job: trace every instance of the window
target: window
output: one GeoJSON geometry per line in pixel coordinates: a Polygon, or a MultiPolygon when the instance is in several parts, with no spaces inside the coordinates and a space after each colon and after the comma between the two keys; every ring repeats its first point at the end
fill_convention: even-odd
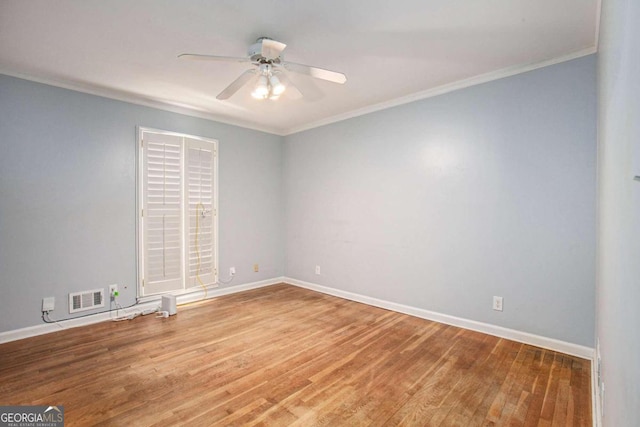
{"type": "Polygon", "coordinates": [[[192,136],[141,128],[139,132],[139,204],[140,208],[139,229],[139,273],[140,277],[139,296],[145,296],[169,292],[189,291],[196,288],[215,285],[217,278],[217,141],[192,136]]]}

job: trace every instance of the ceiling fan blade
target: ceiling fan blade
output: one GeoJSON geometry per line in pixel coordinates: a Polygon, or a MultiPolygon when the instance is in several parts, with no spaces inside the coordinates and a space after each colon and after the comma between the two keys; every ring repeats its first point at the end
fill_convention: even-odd
{"type": "Polygon", "coordinates": [[[325,97],[324,92],[316,85],[317,80],[312,78],[308,78],[307,76],[295,73],[292,73],[289,77],[304,95],[303,101],[311,103],[319,101],[325,97]]]}
{"type": "Polygon", "coordinates": [[[273,60],[279,57],[282,52],[286,47],[286,44],[270,39],[262,39],[262,56],[269,60],[273,60]]]}
{"type": "Polygon", "coordinates": [[[299,99],[303,97],[302,93],[296,86],[288,77],[285,72],[279,71],[275,73],[279,78],[281,82],[286,88],[284,94],[289,98],[295,100],[299,99]]]}
{"type": "Polygon", "coordinates": [[[215,97],[219,100],[225,100],[229,98],[234,94],[244,85],[255,76],[255,70],[251,69],[247,70],[242,74],[221,92],[215,97]]]}
{"type": "Polygon", "coordinates": [[[284,62],[283,64],[286,69],[293,72],[306,75],[328,81],[341,84],[345,83],[347,79],[345,74],[328,70],[310,66],[306,65],[288,62],[284,62]]]}
{"type": "Polygon", "coordinates": [[[241,63],[246,62],[251,62],[250,58],[219,56],[212,55],[184,53],[179,55],[178,54],[178,58],[198,60],[211,61],[235,62],[241,63]]]}

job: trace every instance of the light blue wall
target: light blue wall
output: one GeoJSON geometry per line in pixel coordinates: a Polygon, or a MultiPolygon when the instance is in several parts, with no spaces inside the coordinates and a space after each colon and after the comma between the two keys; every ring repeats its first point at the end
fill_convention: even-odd
{"type": "Polygon", "coordinates": [[[593,346],[595,305],[596,57],[590,56],[307,131],[285,137],[284,157],[286,276],[376,298],[536,334],[586,346],[593,346]],[[504,313],[491,310],[493,295],[504,296],[504,313]],[[314,275],[315,265],[320,265],[322,274],[314,275]]]}
{"type": "Polygon", "coordinates": [[[614,427],[640,426],[640,182],[632,180],[634,175],[640,176],[640,33],[640,3],[636,0],[607,0],[602,3],[601,30],[598,60],[599,114],[598,159],[599,195],[597,305],[597,333],[600,342],[602,361],[602,377],[605,383],[604,412],[604,425],[614,427]]]}
{"type": "Polygon", "coordinates": [[[75,92],[0,75],[0,332],[40,324],[41,299],[48,296],[56,297],[56,309],[52,314],[53,318],[68,317],[68,293],[120,284],[121,302],[125,306],[134,302],[136,281],[136,185],[136,125],[209,137],[219,140],[219,228],[220,232],[219,261],[223,279],[232,265],[237,269],[234,285],[283,276],[282,185],[281,181],[282,141],[281,137],[219,123],[75,92]],[[260,263],[260,273],[253,273],[253,263],[260,263]]]}
{"type": "Polygon", "coordinates": [[[588,57],[296,134],[282,137],[29,82],[0,75],[0,290],[0,332],[38,324],[42,297],[55,296],[58,304],[53,317],[67,316],[67,293],[117,283],[129,286],[123,293],[122,304],[132,303],[135,295],[135,165],[136,125],[211,137],[220,140],[220,265],[223,275],[232,264],[239,270],[234,284],[287,276],[408,305],[590,346],[594,337],[595,182],[595,57],[588,57]],[[491,310],[492,295],[504,296],[505,312],[491,310]],[[260,263],[260,273],[251,272],[253,263],[260,263]],[[322,275],[314,275],[314,265],[321,265],[322,275]]]}

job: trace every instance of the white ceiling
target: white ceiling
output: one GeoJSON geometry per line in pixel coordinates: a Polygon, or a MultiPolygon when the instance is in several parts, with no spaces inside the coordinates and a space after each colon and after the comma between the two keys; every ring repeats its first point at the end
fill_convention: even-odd
{"type": "Polygon", "coordinates": [[[0,0],[0,72],[82,91],[188,113],[283,135],[444,91],[595,52],[597,44],[597,24],[600,6],[599,0],[270,0],[0,0]],[[245,57],[247,47],[259,36],[267,36],[286,43],[285,59],[342,72],[349,78],[345,86],[293,75],[292,79],[307,96],[300,100],[256,101],[249,96],[249,89],[242,90],[225,102],[214,97],[246,69],[248,64],[192,61],[176,58],[182,52],[245,57]]]}

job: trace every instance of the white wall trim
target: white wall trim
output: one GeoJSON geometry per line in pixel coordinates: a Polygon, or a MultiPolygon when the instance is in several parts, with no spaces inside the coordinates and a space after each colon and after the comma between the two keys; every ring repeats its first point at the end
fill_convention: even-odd
{"type": "MultiPolygon", "coordinates": [[[[480,332],[556,351],[591,360],[592,419],[594,427],[601,427],[600,400],[597,384],[597,376],[595,358],[595,350],[591,348],[484,323],[461,318],[382,300],[307,282],[287,277],[276,278],[229,287],[209,289],[207,293],[207,299],[218,297],[273,285],[284,282],[296,286],[322,293],[434,321],[480,332]]],[[[111,320],[115,316],[115,312],[107,312],[85,317],[66,320],[51,324],[43,324],[0,333],[0,344],[40,335],[111,320]]],[[[177,296],[177,303],[181,305],[199,301],[204,299],[204,290],[200,290],[177,296]]],[[[150,300],[139,304],[123,311],[130,313],[156,308],[162,296],[157,296],[156,300],[150,300]]]]}
{"type": "MultiPolygon", "coordinates": [[[[209,299],[231,294],[237,293],[283,283],[285,279],[284,277],[277,277],[275,278],[233,286],[218,288],[211,290],[210,288],[207,292],[207,299],[209,299]]],[[[177,297],[177,301],[179,305],[198,301],[204,299],[204,290],[200,290],[186,294],[177,297]]]]}
{"type": "Polygon", "coordinates": [[[585,49],[562,56],[539,62],[528,64],[513,66],[435,87],[427,90],[404,96],[354,110],[300,126],[288,129],[282,134],[285,136],[322,126],[334,123],[386,109],[452,92],[461,89],[493,81],[545,67],[568,61],[596,53],[597,47],[590,47],[585,49]]]}
{"type": "Polygon", "coordinates": [[[349,292],[291,278],[286,276],[283,281],[289,284],[350,300],[418,317],[499,337],[560,352],[581,358],[593,360],[594,349],[579,345],[512,329],[462,318],[383,300],[359,294],[349,292]]]}
{"type": "MultiPolygon", "coordinates": [[[[203,111],[187,105],[178,105],[168,100],[151,98],[115,89],[82,82],[72,82],[45,76],[38,76],[15,72],[13,70],[0,67],[0,73],[17,78],[107,98],[176,113],[215,121],[221,123],[245,128],[281,136],[285,136],[393,107],[432,97],[476,85],[481,84],[586,56],[597,52],[597,46],[599,34],[597,29],[596,34],[595,46],[587,48],[561,56],[536,63],[517,65],[450,83],[405,96],[368,106],[288,129],[274,128],[203,111]]],[[[600,9],[598,7],[598,18],[600,9]]]]}
{"type": "Polygon", "coordinates": [[[243,120],[233,119],[220,114],[216,114],[206,111],[197,109],[191,106],[177,104],[165,99],[157,99],[116,89],[82,82],[68,81],[45,76],[40,76],[15,72],[10,69],[0,67],[0,73],[8,76],[65,89],[101,97],[156,109],[214,121],[221,123],[281,136],[285,136],[282,132],[275,128],[260,125],[243,120]]]}
{"type": "Polygon", "coordinates": [[[601,427],[602,425],[601,403],[598,385],[597,372],[597,356],[594,352],[594,356],[591,360],[591,380],[592,402],[592,423],[593,427],[601,427]]]}
{"type": "Polygon", "coordinates": [[[600,33],[600,26],[602,11],[602,0],[597,0],[596,11],[595,35],[594,44],[596,51],[597,51],[599,47],[600,33]]]}
{"type": "MultiPolygon", "coordinates": [[[[0,344],[40,335],[111,320],[116,317],[115,311],[99,313],[85,317],[78,318],[61,321],[54,323],[48,323],[4,332],[0,332],[0,344]]],[[[207,290],[207,299],[213,298],[268,286],[284,282],[284,277],[277,277],[275,278],[233,286],[207,290]]],[[[125,313],[130,314],[158,307],[161,299],[159,294],[157,298],[143,302],[133,307],[120,311],[121,316],[125,313]]],[[[200,290],[176,296],[178,305],[186,304],[204,299],[204,290],[200,290]]]]}

